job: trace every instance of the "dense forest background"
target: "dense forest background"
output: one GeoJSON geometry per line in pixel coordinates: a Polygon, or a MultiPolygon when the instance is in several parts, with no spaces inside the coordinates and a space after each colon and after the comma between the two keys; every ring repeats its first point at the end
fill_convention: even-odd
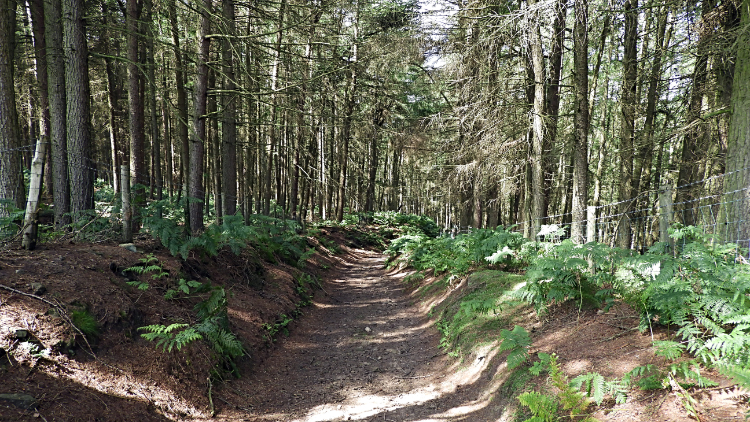
{"type": "Polygon", "coordinates": [[[33,223],[39,191],[34,176],[43,176],[42,203],[52,204],[57,228],[95,216],[105,186],[119,199],[122,188],[132,186],[135,211],[156,199],[183,205],[186,226],[195,233],[227,216],[261,214],[300,220],[340,220],[348,213],[390,210],[432,216],[446,231],[514,224],[530,238],[553,224],[571,226],[565,234],[577,242],[594,239],[639,249],[658,241],[672,221],[698,226],[746,247],[750,234],[747,216],[750,179],[750,1],[529,0],[525,1],[281,1],[0,0],[0,195],[5,215],[28,206],[33,223]]]}

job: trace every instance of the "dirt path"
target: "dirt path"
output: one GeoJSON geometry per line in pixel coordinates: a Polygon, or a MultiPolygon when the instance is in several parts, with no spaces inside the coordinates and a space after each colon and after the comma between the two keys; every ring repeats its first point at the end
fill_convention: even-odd
{"type": "Polygon", "coordinates": [[[241,379],[222,388],[219,399],[236,407],[233,411],[225,408],[220,416],[230,419],[240,418],[255,421],[334,421],[345,420],[392,421],[443,421],[464,419],[472,409],[464,409],[461,419],[452,419],[456,406],[479,397],[467,391],[462,391],[457,385],[477,378],[477,371],[463,370],[459,379],[448,375],[447,359],[438,347],[439,335],[426,316],[418,311],[398,278],[388,275],[383,268],[385,260],[381,254],[355,250],[337,269],[332,269],[324,286],[327,294],[320,294],[287,339],[283,337],[273,355],[241,379]]]}

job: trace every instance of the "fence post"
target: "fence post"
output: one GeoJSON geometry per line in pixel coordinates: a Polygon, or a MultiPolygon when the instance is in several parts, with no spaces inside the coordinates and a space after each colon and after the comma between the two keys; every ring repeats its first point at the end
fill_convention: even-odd
{"type": "Polygon", "coordinates": [[[660,234],[659,238],[660,242],[669,242],[670,240],[668,230],[673,217],[673,213],[672,190],[671,185],[661,185],[659,192],[659,213],[660,217],[659,222],[659,228],[660,234]]]}
{"type": "Polygon", "coordinates": [[[587,215],[586,242],[596,242],[596,206],[587,206],[587,215]]]}
{"type": "Polygon", "coordinates": [[[123,228],[122,239],[124,243],[131,243],[133,238],[132,217],[132,210],[130,202],[130,173],[127,165],[121,165],[121,177],[120,181],[122,205],[122,218],[123,228]]]}

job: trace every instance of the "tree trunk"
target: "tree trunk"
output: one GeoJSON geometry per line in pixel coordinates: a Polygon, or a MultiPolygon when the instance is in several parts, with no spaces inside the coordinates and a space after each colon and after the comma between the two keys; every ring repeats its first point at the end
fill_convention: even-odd
{"type": "MultiPolygon", "coordinates": [[[[153,29],[153,5],[152,0],[145,0],[146,18],[142,24],[144,27],[143,33],[146,34],[146,61],[148,80],[148,97],[150,118],[151,124],[150,128],[151,142],[151,179],[154,183],[149,196],[153,198],[155,192],[157,200],[163,200],[163,183],[161,159],[161,149],[159,112],[156,95],[157,87],[155,69],[156,65],[155,52],[155,42],[156,34],[153,29]]],[[[159,210],[159,217],[162,211],[159,210]]]]}
{"type": "MultiPolygon", "coordinates": [[[[696,195],[697,186],[686,186],[698,180],[702,177],[699,163],[705,158],[707,145],[701,145],[701,141],[705,137],[707,126],[701,119],[704,98],[707,81],[707,73],[710,50],[707,44],[712,32],[705,29],[700,34],[697,47],[697,57],[693,73],[691,93],[687,113],[686,122],[692,126],[687,132],[684,137],[677,183],[677,202],[683,210],[694,205],[694,204],[684,202],[692,200],[696,195]]],[[[705,16],[713,10],[715,2],[703,0],[702,5],[702,15],[705,16]]],[[[695,224],[692,212],[681,212],[683,222],[686,226],[695,224]]]]}
{"type": "Polygon", "coordinates": [[[224,74],[223,76],[222,115],[222,197],[223,215],[235,215],[237,202],[237,167],[236,163],[237,155],[236,138],[237,140],[236,118],[235,81],[234,62],[231,39],[235,34],[235,8],[233,0],[222,0],[224,25],[227,38],[222,39],[222,58],[224,74]]]}
{"type": "MultiPolygon", "coordinates": [[[[527,11],[526,16],[529,34],[529,47],[534,80],[533,118],[532,129],[533,133],[532,140],[531,168],[532,178],[532,231],[531,236],[535,237],[541,229],[541,223],[544,216],[544,179],[543,168],[545,123],[544,122],[544,110],[545,98],[544,81],[545,77],[541,36],[538,18],[527,11]]],[[[529,6],[536,6],[536,0],[529,1],[529,6]]]]}
{"type": "MultiPolygon", "coordinates": [[[[747,217],[747,211],[750,206],[750,31],[740,31],[736,44],[738,48],[731,102],[733,112],[729,127],[726,163],[726,175],[724,179],[724,190],[721,223],[716,227],[725,227],[720,234],[726,241],[738,242],[743,249],[748,247],[747,243],[750,238],[750,221],[747,217]]],[[[747,28],[750,24],[750,0],[743,0],[739,8],[741,19],[740,28],[747,28]]]]}
{"type": "MultiPolygon", "coordinates": [[[[589,116],[588,89],[588,0],[575,0],[574,46],[575,92],[575,138],[573,148],[574,161],[573,176],[572,213],[571,239],[576,243],[586,243],[584,223],[587,217],[588,167],[588,138],[589,116]]],[[[595,224],[591,220],[588,224],[595,224]]]]}
{"type": "Polygon", "coordinates": [[[188,198],[189,186],[188,176],[189,172],[189,155],[190,147],[188,131],[188,112],[187,95],[185,87],[185,71],[183,67],[182,54],[180,46],[179,30],[177,16],[176,4],[175,0],[170,0],[168,6],[175,64],[175,82],[177,98],[177,113],[176,120],[178,145],[180,146],[180,181],[184,195],[188,198]]]}
{"type": "MultiPolygon", "coordinates": [[[[6,200],[17,208],[23,208],[25,200],[21,182],[20,155],[20,135],[18,125],[14,85],[14,72],[15,18],[16,2],[11,0],[0,0],[0,155],[0,200],[6,200]]],[[[0,216],[8,215],[4,205],[0,203],[0,216]]]]}
{"type": "Polygon", "coordinates": [[[544,154],[542,158],[544,186],[544,201],[542,218],[548,217],[549,209],[550,194],[554,177],[552,156],[554,156],[553,151],[559,142],[557,138],[560,103],[560,81],[563,65],[563,51],[566,29],[565,23],[567,11],[566,0],[557,0],[555,4],[555,19],[553,25],[553,37],[552,48],[549,61],[550,67],[550,79],[547,89],[545,116],[548,120],[546,135],[543,140],[543,148],[544,154]]]}
{"type": "Polygon", "coordinates": [[[351,55],[349,65],[348,80],[344,110],[344,115],[341,132],[342,146],[339,157],[340,161],[338,194],[336,212],[336,221],[343,221],[346,193],[347,171],[349,148],[351,137],[351,130],[353,117],[356,103],[357,81],[357,76],[358,44],[359,6],[357,6],[357,11],[352,25],[354,41],[351,48],[351,55]]]}
{"type": "Polygon", "coordinates": [[[59,229],[70,223],[70,192],[67,150],[67,131],[65,73],[63,46],[62,19],[62,5],[60,0],[44,0],[45,26],[45,36],[47,43],[47,72],[50,107],[50,133],[53,179],[53,198],[54,204],[55,226],[59,229]]]}
{"type": "MultiPolygon", "coordinates": [[[[130,153],[129,158],[130,162],[131,184],[146,185],[145,162],[145,107],[141,91],[141,67],[142,61],[138,54],[141,40],[140,25],[142,2],[138,0],[127,0],[126,6],[127,16],[126,23],[127,27],[128,91],[129,131],[130,153]]],[[[135,209],[145,203],[144,190],[140,188],[132,191],[135,196],[132,204],[135,209]]],[[[138,215],[136,210],[133,215],[138,215]]]]}
{"type": "Polygon", "coordinates": [[[65,62],[65,80],[67,103],[67,121],[68,161],[70,168],[70,174],[71,210],[77,220],[84,217],[83,213],[94,208],[93,196],[94,182],[93,168],[94,164],[91,158],[93,146],[91,135],[90,102],[91,97],[89,84],[88,61],[88,51],[83,17],[84,13],[84,0],[66,0],[63,4],[63,19],[65,62]]]}
{"type": "Polygon", "coordinates": [[[621,215],[618,227],[618,247],[629,248],[631,241],[631,228],[629,211],[633,211],[631,198],[632,197],[633,157],[636,99],[638,16],[638,0],[626,0],[624,7],[625,13],[625,24],[623,70],[623,77],[621,109],[620,150],[619,196],[618,198],[621,203],[618,207],[618,211],[621,215]]]}
{"type": "MultiPolygon", "coordinates": [[[[48,90],[46,46],[44,14],[44,9],[43,0],[30,0],[29,6],[33,29],[34,46],[36,65],[36,80],[38,84],[39,105],[41,113],[39,117],[40,131],[41,138],[44,143],[49,143],[50,137],[50,116],[48,90]]],[[[44,180],[43,186],[51,193],[52,178],[51,165],[48,158],[50,148],[45,146],[44,150],[47,156],[42,158],[45,165],[43,172],[44,180]]]]}
{"type": "Polygon", "coordinates": [[[271,112],[269,133],[268,140],[267,159],[264,178],[263,195],[263,213],[269,216],[272,191],[273,163],[277,145],[277,136],[276,131],[277,122],[278,92],[277,94],[281,49],[281,43],[283,36],[283,29],[287,0],[282,0],[279,9],[277,27],[277,35],[273,54],[274,56],[271,74],[271,112]]]}
{"type": "Polygon", "coordinates": [[[208,81],[209,66],[208,68],[210,40],[207,36],[210,32],[210,17],[212,0],[204,0],[199,6],[200,19],[197,33],[198,45],[197,65],[195,81],[195,114],[193,122],[193,133],[190,142],[188,178],[189,182],[189,215],[190,229],[194,235],[203,229],[203,201],[205,200],[203,180],[204,145],[206,138],[206,120],[208,81]]]}

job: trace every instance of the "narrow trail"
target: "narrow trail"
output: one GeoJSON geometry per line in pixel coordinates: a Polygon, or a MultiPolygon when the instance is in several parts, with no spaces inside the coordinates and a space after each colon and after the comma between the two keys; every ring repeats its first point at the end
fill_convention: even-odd
{"type": "Polygon", "coordinates": [[[222,411],[218,416],[230,420],[312,422],[354,420],[377,421],[436,421],[485,420],[490,398],[481,392],[495,377],[483,362],[458,371],[439,348],[439,334],[405,291],[401,279],[388,274],[384,268],[385,259],[381,254],[355,250],[326,276],[325,293],[318,294],[313,305],[305,310],[305,315],[293,328],[290,337],[281,336],[273,354],[239,381],[222,388],[221,392],[236,409],[222,411]],[[480,409],[481,416],[472,413],[480,409]],[[466,384],[473,388],[461,388],[466,384]]]}

